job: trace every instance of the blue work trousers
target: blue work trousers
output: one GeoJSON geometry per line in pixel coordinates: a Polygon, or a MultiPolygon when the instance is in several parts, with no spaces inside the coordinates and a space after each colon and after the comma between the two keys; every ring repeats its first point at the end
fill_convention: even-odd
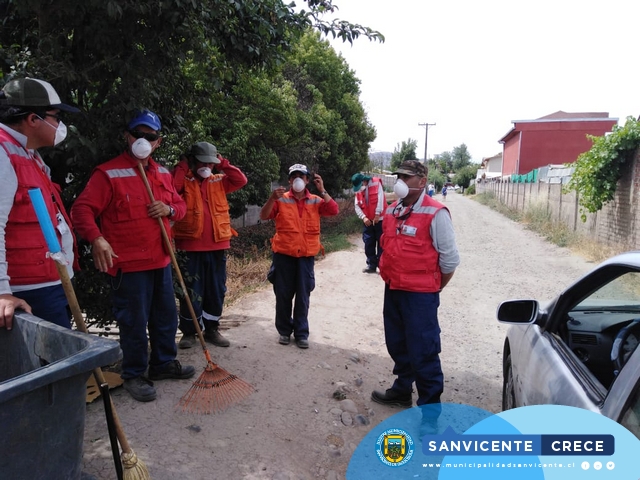
{"type": "MultiPolygon", "coordinates": [[[[212,251],[197,251],[185,252],[186,263],[183,272],[183,276],[193,308],[202,330],[208,329],[213,330],[218,328],[223,308],[226,291],[226,250],[216,250],[212,251]]],[[[195,335],[196,331],[188,305],[184,297],[180,297],[180,319],[179,328],[184,335],[195,335]]]]}
{"type": "Polygon", "coordinates": [[[382,221],[380,221],[373,226],[373,222],[368,228],[365,224],[363,231],[362,236],[366,258],[367,267],[373,269],[377,268],[383,251],[380,244],[380,240],[382,233],[382,221]]]}
{"type": "Polygon", "coordinates": [[[66,296],[61,284],[30,290],[16,292],[11,295],[23,299],[31,306],[33,315],[66,328],[71,328],[71,315],[66,296]]]}
{"type": "Polygon", "coordinates": [[[411,393],[414,381],[418,392],[417,406],[434,403],[439,403],[444,383],[439,354],[441,350],[440,331],[437,315],[439,304],[439,293],[426,293],[392,290],[387,283],[385,290],[383,312],[386,344],[388,352],[395,363],[393,373],[398,376],[391,389],[401,394],[411,393]]]}
{"type": "Polygon", "coordinates": [[[314,267],[315,257],[294,257],[274,252],[273,257],[274,276],[273,287],[276,298],[276,315],[275,322],[276,328],[280,335],[290,336],[293,332],[295,339],[308,339],[309,332],[308,313],[310,302],[310,295],[315,287],[314,267]]]}
{"type": "Polygon", "coordinates": [[[175,339],[178,321],[170,264],[163,268],[137,272],[124,273],[120,272],[111,279],[112,293],[112,309],[120,330],[120,344],[123,352],[122,379],[134,378],[144,375],[148,365],[161,368],[176,359],[177,349],[175,339]],[[148,343],[150,343],[151,350],[150,357],[148,351],[148,343]],[[149,334],[147,338],[147,327],[149,334]]]}

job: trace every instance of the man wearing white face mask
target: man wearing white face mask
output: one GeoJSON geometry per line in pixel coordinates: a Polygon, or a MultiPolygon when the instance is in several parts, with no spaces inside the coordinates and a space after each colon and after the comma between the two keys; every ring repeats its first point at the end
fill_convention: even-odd
{"type": "MultiPolygon", "coordinates": [[[[185,285],[190,293],[194,310],[203,329],[205,340],[219,347],[227,347],[231,344],[219,331],[219,321],[222,313],[226,289],[226,252],[230,247],[230,238],[238,234],[232,227],[226,195],[243,187],[247,182],[247,178],[240,169],[230,164],[229,160],[221,156],[214,145],[207,142],[198,142],[191,147],[188,153],[183,156],[173,172],[173,179],[176,190],[185,200],[187,207],[185,218],[174,223],[173,230],[177,249],[185,252],[185,285]],[[218,170],[214,174],[212,168],[218,170]]],[[[180,348],[191,348],[196,342],[196,330],[186,301],[180,296],[180,320],[179,327],[183,335],[179,343],[180,348]]]]}
{"type": "Polygon", "coordinates": [[[372,392],[371,399],[380,404],[405,407],[412,406],[412,388],[414,381],[418,392],[417,406],[439,404],[444,382],[439,358],[440,348],[440,330],[437,314],[440,301],[439,293],[451,279],[460,261],[450,215],[446,207],[429,196],[425,191],[427,179],[427,168],[417,160],[407,160],[402,163],[395,173],[398,178],[393,189],[399,200],[388,206],[384,214],[382,242],[383,250],[379,266],[381,276],[385,283],[383,314],[387,349],[395,364],[393,372],[397,377],[392,387],[383,392],[377,390],[372,392]]]}
{"type": "Polygon", "coordinates": [[[309,333],[308,312],[311,291],[315,288],[314,265],[315,256],[319,253],[322,247],[320,243],[320,217],[337,215],[339,211],[338,205],[325,190],[322,178],[318,174],[314,174],[313,181],[321,196],[313,195],[305,188],[309,182],[310,174],[306,166],[301,164],[294,164],[289,169],[289,183],[292,189],[286,192],[284,186],[276,189],[262,208],[260,214],[261,220],[275,219],[276,232],[271,241],[273,253],[273,273],[272,280],[276,301],[276,312],[275,323],[279,336],[279,343],[288,346],[292,332],[299,348],[305,349],[309,347],[308,337],[309,333]]]}
{"type": "Polygon", "coordinates": [[[0,190],[0,327],[12,328],[13,311],[18,308],[24,309],[45,320],[70,328],[71,316],[56,266],[47,257],[48,250],[28,193],[29,188],[40,188],[43,198],[66,260],[69,277],[73,276],[73,267],[78,269],[75,239],[69,218],[60,197],[60,187],[50,180],[50,170],[37,151],[39,147],[56,146],[66,138],[66,127],[59,117],[61,111],[77,113],[79,109],[62,103],[57,93],[48,82],[32,78],[23,78],[9,81],[0,92],[0,176],[2,183],[0,190]]]}
{"type": "Polygon", "coordinates": [[[127,149],[121,155],[96,167],[86,187],[76,200],[71,211],[78,233],[92,244],[92,254],[96,268],[110,276],[113,311],[119,326],[121,347],[123,352],[122,375],[124,387],[134,399],[144,402],[155,400],[156,392],[151,380],[190,378],[196,372],[193,366],[184,366],[176,359],[177,349],[175,338],[178,323],[169,253],[166,249],[158,219],[162,219],[167,233],[170,228],[169,220],[179,220],[185,215],[186,205],[173,186],[171,173],[152,159],[151,155],[161,143],[161,124],[157,114],[144,110],[135,114],[124,133],[127,149]],[[143,166],[155,200],[151,202],[137,164],[143,166]],[[152,348],[148,355],[148,342],[152,348]],[[148,366],[148,379],[144,376],[148,366]]]}

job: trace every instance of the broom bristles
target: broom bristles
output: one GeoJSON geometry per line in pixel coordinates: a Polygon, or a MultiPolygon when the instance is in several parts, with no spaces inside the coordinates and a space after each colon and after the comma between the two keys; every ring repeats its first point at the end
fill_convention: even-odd
{"type": "Polygon", "coordinates": [[[122,452],[121,459],[124,468],[123,471],[123,480],[150,480],[150,475],[146,466],[137,456],[134,451],[122,452]]]}
{"type": "Polygon", "coordinates": [[[221,412],[233,404],[242,401],[254,391],[253,386],[236,376],[226,371],[213,363],[209,363],[201,375],[193,384],[189,390],[180,400],[178,406],[185,412],[200,414],[209,414],[221,412]]]}

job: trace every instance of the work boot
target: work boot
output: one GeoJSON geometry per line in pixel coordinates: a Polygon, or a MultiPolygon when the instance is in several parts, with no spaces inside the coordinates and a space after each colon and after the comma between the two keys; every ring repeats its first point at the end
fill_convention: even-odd
{"type": "Polygon", "coordinates": [[[371,400],[377,403],[390,406],[408,407],[412,407],[412,397],[411,393],[402,394],[391,389],[388,389],[384,392],[374,390],[371,395],[371,400]]]}
{"type": "Polygon", "coordinates": [[[174,379],[187,379],[192,377],[195,373],[195,367],[188,365],[182,366],[178,360],[174,360],[162,367],[152,366],[149,367],[149,377],[151,380],[174,379]]]}
{"type": "Polygon", "coordinates": [[[377,270],[377,268],[375,267],[371,267],[369,266],[362,270],[363,273],[371,274],[375,274],[377,270]]]}
{"type": "Polygon", "coordinates": [[[280,335],[279,338],[279,343],[282,345],[289,345],[290,343],[290,336],[288,335],[280,335]]]}
{"type": "Polygon", "coordinates": [[[191,348],[195,345],[196,341],[196,336],[194,335],[188,335],[184,334],[179,342],[178,347],[181,349],[187,349],[191,348]]]}
{"type": "Polygon", "coordinates": [[[218,329],[207,329],[204,333],[204,337],[207,342],[211,343],[216,346],[221,347],[227,347],[230,345],[230,341],[221,335],[218,329]]]}
{"type": "Polygon", "coordinates": [[[309,348],[309,344],[308,340],[303,338],[298,338],[300,339],[295,339],[296,344],[299,348],[304,349],[305,349],[309,348]]]}
{"type": "Polygon", "coordinates": [[[147,402],[155,400],[157,394],[152,382],[141,376],[139,377],[125,379],[123,386],[126,391],[136,400],[142,402],[147,402]]]}

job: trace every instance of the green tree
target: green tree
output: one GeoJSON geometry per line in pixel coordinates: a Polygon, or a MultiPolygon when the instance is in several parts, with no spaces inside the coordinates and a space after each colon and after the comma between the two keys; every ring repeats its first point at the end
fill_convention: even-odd
{"type": "Polygon", "coordinates": [[[416,150],[417,146],[417,140],[409,138],[406,142],[404,141],[396,146],[392,155],[391,160],[391,169],[393,170],[397,169],[402,162],[406,160],[417,160],[416,150]]]}
{"type": "Polygon", "coordinates": [[[446,178],[444,174],[437,170],[433,170],[429,169],[428,176],[428,182],[434,184],[436,192],[440,190],[444,185],[446,181],[446,178]]]}
{"type": "Polygon", "coordinates": [[[282,72],[284,77],[297,92],[299,113],[298,120],[299,130],[293,143],[278,150],[281,161],[281,173],[284,178],[289,165],[295,163],[307,164],[312,170],[322,175],[327,191],[334,192],[349,187],[351,174],[367,167],[369,145],[375,138],[375,129],[369,122],[359,99],[360,92],[359,81],[344,59],[336,54],[327,41],[322,41],[317,33],[305,34],[288,56],[282,72]]]}
{"type": "Polygon", "coordinates": [[[65,100],[75,102],[88,115],[77,122],[82,124],[81,130],[71,129],[76,138],[48,155],[58,180],[66,178],[70,170],[81,185],[94,165],[111,157],[122,148],[121,132],[126,118],[136,109],[146,106],[160,114],[170,144],[185,147],[200,110],[213,107],[215,93],[227,94],[228,85],[249,69],[266,68],[283,62],[288,51],[310,27],[350,42],[361,36],[383,41],[382,35],[366,27],[341,21],[324,21],[321,16],[336,9],[331,0],[307,0],[307,8],[295,10],[293,4],[286,4],[281,0],[211,0],[200,2],[180,0],[153,1],[149,0],[130,1],[62,0],[54,3],[37,0],[0,0],[3,24],[0,34],[0,69],[4,80],[24,74],[49,80],[65,100]]]}
{"type": "Polygon", "coordinates": [[[445,174],[453,171],[453,160],[450,152],[446,151],[439,154],[434,155],[433,160],[439,171],[445,174]]]}
{"type": "Polygon", "coordinates": [[[454,148],[451,154],[452,164],[452,170],[456,172],[469,165],[470,163],[471,155],[468,151],[467,147],[464,143],[454,148]]]}
{"type": "Polygon", "coordinates": [[[470,164],[465,166],[458,170],[453,178],[453,182],[463,188],[467,188],[472,180],[476,178],[477,171],[480,165],[474,164],[470,164]]]}
{"type": "MultiPolygon", "coordinates": [[[[171,165],[193,140],[210,140],[249,176],[250,184],[232,196],[232,211],[237,214],[247,202],[264,199],[281,168],[278,153],[298,147],[299,158],[309,160],[315,154],[327,162],[336,157],[339,169],[327,171],[330,176],[360,164],[375,131],[369,124],[355,125],[365,118],[355,92],[350,96],[341,91],[329,106],[318,99],[332,96],[333,83],[316,86],[312,81],[307,89],[312,101],[306,109],[300,105],[306,100],[280,70],[309,28],[351,42],[360,37],[383,41],[382,35],[366,27],[344,21],[324,21],[322,15],[335,9],[332,0],[306,0],[305,8],[297,9],[281,0],[207,0],[200,2],[180,0],[120,0],[60,0],[52,3],[39,0],[0,0],[0,79],[3,83],[14,77],[27,75],[50,81],[65,101],[77,104],[85,114],[66,118],[71,135],[60,147],[43,152],[57,182],[67,187],[63,193],[69,203],[84,185],[93,167],[120,153],[124,145],[122,131],[134,109],[150,108],[161,116],[165,141],[156,154],[161,162],[171,165]]],[[[108,318],[107,290],[102,277],[92,268],[88,249],[83,249],[83,270],[76,278],[81,303],[91,318],[108,318]]],[[[344,81],[358,86],[355,77],[344,81]]],[[[336,177],[335,186],[343,180],[336,177]]]]}

